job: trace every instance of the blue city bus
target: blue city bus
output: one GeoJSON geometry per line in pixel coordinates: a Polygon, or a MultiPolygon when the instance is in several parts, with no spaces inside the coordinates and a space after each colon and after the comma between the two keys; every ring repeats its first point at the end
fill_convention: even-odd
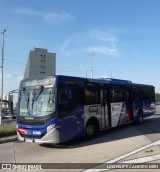
{"type": "Polygon", "coordinates": [[[154,86],[141,84],[132,83],[131,81],[107,78],[93,79],[65,76],[44,76],[44,77],[22,80],[19,89],[19,94],[17,123],[17,127],[16,129],[19,140],[27,142],[48,143],[56,144],[64,142],[84,136],[91,138],[95,136],[100,131],[119,126],[133,122],[142,123],[144,118],[152,115],[155,111],[155,95],[154,86]]]}

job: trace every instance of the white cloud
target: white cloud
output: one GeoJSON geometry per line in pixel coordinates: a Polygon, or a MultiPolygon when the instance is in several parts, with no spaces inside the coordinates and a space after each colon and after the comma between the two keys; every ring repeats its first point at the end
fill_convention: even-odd
{"type": "Polygon", "coordinates": [[[118,37],[111,33],[106,31],[102,31],[97,29],[93,29],[82,33],[77,33],[73,35],[72,35],[67,39],[64,42],[61,47],[61,51],[66,55],[71,55],[75,53],[85,52],[86,53],[93,52],[97,54],[112,56],[119,56],[120,54],[119,50],[118,49],[118,37]]]}
{"type": "Polygon", "coordinates": [[[74,20],[74,17],[70,14],[66,12],[62,12],[64,11],[57,13],[52,13],[44,14],[44,16],[43,16],[45,20],[50,22],[55,21],[61,20],[62,21],[70,21],[74,20]]]}
{"type": "Polygon", "coordinates": [[[60,49],[61,49],[61,51],[67,56],[69,56],[73,53],[71,51],[67,50],[71,41],[71,39],[66,39],[68,40],[65,40],[60,49]]]}
{"type": "Polygon", "coordinates": [[[115,37],[116,36],[112,34],[105,31],[102,31],[97,29],[93,29],[89,31],[89,33],[91,36],[96,38],[96,39],[105,43],[107,43],[114,47],[115,47],[118,41],[119,40],[115,37]]]}
{"type": "Polygon", "coordinates": [[[60,21],[72,21],[74,20],[74,16],[73,16],[70,14],[64,11],[56,12],[49,12],[51,13],[42,12],[29,8],[19,8],[15,10],[16,13],[25,15],[29,15],[42,17],[45,21],[49,22],[60,21]]]}
{"type": "Polygon", "coordinates": [[[99,53],[104,55],[117,56],[118,54],[118,50],[117,49],[112,47],[98,46],[91,46],[93,47],[89,47],[85,50],[88,52],[90,52],[99,53]]]}

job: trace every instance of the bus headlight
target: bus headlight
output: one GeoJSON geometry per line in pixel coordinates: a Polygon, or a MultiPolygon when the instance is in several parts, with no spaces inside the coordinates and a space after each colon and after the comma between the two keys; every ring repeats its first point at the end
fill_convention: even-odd
{"type": "Polygon", "coordinates": [[[49,125],[47,128],[47,132],[50,132],[54,127],[55,129],[55,124],[51,124],[53,125],[49,125]]]}

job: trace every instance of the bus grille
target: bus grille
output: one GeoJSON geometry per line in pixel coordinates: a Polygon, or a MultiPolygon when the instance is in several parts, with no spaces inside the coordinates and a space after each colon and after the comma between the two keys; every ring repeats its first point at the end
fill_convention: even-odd
{"type": "Polygon", "coordinates": [[[41,126],[45,124],[45,122],[33,121],[27,121],[17,120],[18,123],[24,125],[28,125],[41,126]]]}
{"type": "Polygon", "coordinates": [[[26,135],[19,133],[21,136],[21,137],[28,138],[37,139],[41,139],[45,134],[44,132],[44,134],[40,136],[36,136],[26,135]]]}

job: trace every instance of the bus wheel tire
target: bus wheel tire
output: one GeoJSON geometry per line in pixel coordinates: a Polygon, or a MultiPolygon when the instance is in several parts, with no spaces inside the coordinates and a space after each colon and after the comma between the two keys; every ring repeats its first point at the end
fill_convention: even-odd
{"type": "Polygon", "coordinates": [[[86,134],[87,139],[89,139],[93,138],[97,135],[98,131],[98,125],[97,127],[96,123],[92,122],[89,122],[86,126],[85,132],[86,134]]]}
{"type": "Polygon", "coordinates": [[[144,113],[140,112],[139,111],[136,123],[138,124],[142,124],[143,122],[143,114],[144,113]]]}

